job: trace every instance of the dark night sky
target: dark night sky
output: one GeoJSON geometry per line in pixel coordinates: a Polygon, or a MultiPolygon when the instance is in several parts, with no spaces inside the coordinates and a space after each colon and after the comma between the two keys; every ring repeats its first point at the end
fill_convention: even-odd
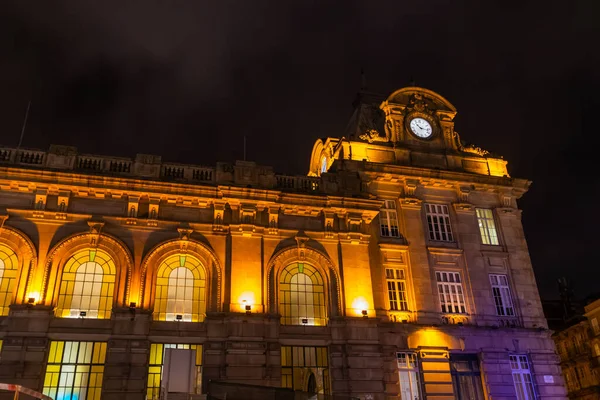
{"type": "Polygon", "coordinates": [[[360,68],[365,68],[369,89],[386,94],[415,80],[416,84],[441,93],[458,108],[456,129],[464,139],[507,158],[511,175],[533,180],[532,188],[522,201],[525,230],[542,296],[556,297],[556,278],[565,274],[573,279],[579,297],[598,290],[596,240],[600,219],[596,204],[600,194],[594,135],[600,133],[594,117],[600,103],[596,94],[600,88],[600,1],[387,1],[217,1],[108,2],[3,0],[0,10],[0,143],[16,146],[27,102],[33,100],[24,145],[45,150],[51,143],[75,145],[81,152],[126,156],[142,153],[161,154],[164,160],[208,165],[242,158],[242,136],[248,136],[248,158],[287,173],[306,173],[312,144],[320,137],[341,135],[352,110],[351,103],[360,84],[360,68]]]}

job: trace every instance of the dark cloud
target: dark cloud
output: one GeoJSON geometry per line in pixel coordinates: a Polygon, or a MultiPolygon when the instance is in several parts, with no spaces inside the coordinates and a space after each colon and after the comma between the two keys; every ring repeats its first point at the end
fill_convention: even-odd
{"type": "Polygon", "coordinates": [[[439,92],[458,107],[457,128],[463,138],[506,157],[512,175],[535,181],[522,203],[525,227],[542,294],[553,295],[557,276],[572,275],[581,294],[596,290],[591,280],[595,231],[600,222],[594,209],[599,190],[593,146],[600,85],[599,26],[600,3],[594,0],[501,2],[424,1],[420,2],[308,1],[122,2],[37,1],[9,0],[0,8],[0,118],[5,145],[16,145],[27,101],[33,101],[24,145],[44,149],[51,143],[71,144],[88,153],[133,155],[137,152],[161,154],[163,159],[205,164],[242,158],[242,136],[248,136],[248,157],[290,173],[305,173],[313,141],[319,137],[340,135],[351,112],[351,103],[360,81],[359,70],[365,68],[370,88],[386,94],[415,80],[417,84],[439,92]]]}

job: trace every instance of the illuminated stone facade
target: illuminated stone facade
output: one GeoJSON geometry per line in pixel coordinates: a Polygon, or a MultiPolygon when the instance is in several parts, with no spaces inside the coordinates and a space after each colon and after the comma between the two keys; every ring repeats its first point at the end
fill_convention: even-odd
{"type": "Polygon", "coordinates": [[[508,177],[505,161],[473,146],[464,146],[453,128],[454,106],[437,94],[421,88],[404,88],[383,99],[362,93],[345,137],[318,140],[313,149],[308,176],[285,176],[252,162],[220,163],[213,167],[163,163],[159,156],[139,155],[132,159],[78,154],[75,148],[53,145],[48,152],[0,148],[0,256],[2,260],[0,336],[2,340],[0,380],[41,390],[58,398],[77,391],[79,398],[139,399],[158,397],[164,349],[172,347],[196,350],[196,392],[211,379],[362,398],[507,399],[566,398],[558,360],[543,314],[517,205],[530,182],[508,177]],[[83,380],[62,379],[71,371],[83,380]]]}

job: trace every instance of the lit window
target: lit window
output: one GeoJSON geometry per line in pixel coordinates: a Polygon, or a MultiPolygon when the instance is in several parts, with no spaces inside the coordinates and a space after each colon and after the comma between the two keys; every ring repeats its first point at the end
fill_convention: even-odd
{"type": "Polygon", "coordinates": [[[399,269],[386,268],[386,277],[387,283],[389,304],[390,310],[397,311],[408,311],[408,305],[406,291],[406,285],[404,271],[405,270],[399,269]]]}
{"type": "Polygon", "coordinates": [[[466,309],[460,275],[458,272],[436,272],[436,277],[441,307],[441,311],[444,313],[466,313],[466,309]]]}
{"type": "Polygon", "coordinates": [[[457,399],[482,400],[484,399],[481,376],[477,354],[450,354],[450,361],[452,378],[454,389],[454,393],[457,399]]]}
{"type": "Polygon", "coordinates": [[[476,211],[479,228],[483,244],[490,245],[498,245],[499,243],[492,210],[488,209],[477,208],[476,211]]]}
{"type": "Polygon", "coordinates": [[[429,239],[436,241],[445,241],[450,242],[454,241],[451,229],[449,211],[447,205],[433,204],[426,204],[426,216],[428,225],[429,239]]]}
{"type": "Polygon", "coordinates": [[[597,318],[593,318],[591,321],[592,328],[595,335],[598,335],[600,332],[600,327],[597,318]]]}
{"type": "Polygon", "coordinates": [[[44,382],[43,393],[55,399],[68,400],[100,400],[107,343],[101,342],[85,342],[51,341],[44,382]]]}
{"type": "Polygon", "coordinates": [[[536,398],[533,385],[533,381],[529,365],[528,359],[526,355],[510,355],[510,363],[512,371],[513,380],[517,396],[517,400],[533,400],[536,398]]]}
{"type": "Polygon", "coordinates": [[[301,263],[295,263],[286,267],[282,272],[280,277],[279,292],[279,310],[281,314],[281,323],[285,325],[317,325],[321,326],[326,325],[325,298],[325,287],[321,276],[315,268],[307,264],[301,263]]]}
{"type": "Polygon", "coordinates": [[[308,392],[310,395],[319,394],[330,395],[330,381],[328,365],[328,351],[326,347],[281,346],[281,363],[282,387],[300,391],[308,392]]]}
{"type": "Polygon", "coordinates": [[[383,207],[380,211],[379,218],[380,219],[381,235],[383,237],[399,237],[398,219],[397,214],[396,208],[395,201],[391,200],[385,200],[383,207]]]}
{"type": "Polygon", "coordinates": [[[83,316],[87,318],[110,318],[112,307],[116,270],[114,262],[110,256],[101,250],[93,249],[85,249],[74,254],[66,263],[61,278],[56,315],[59,317],[72,318],[83,316]]]}
{"type": "Polygon", "coordinates": [[[500,316],[513,316],[515,315],[511,297],[510,288],[508,282],[507,276],[505,275],[490,274],[489,276],[496,308],[496,314],[500,316]]]}
{"type": "Polygon", "coordinates": [[[11,249],[4,245],[0,244],[0,316],[8,315],[9,311],[9,307],[12,302],[12,298],[15,287],[14,287],[16,280],[18,266],[18,262],[16,254],[11,249]]]}
{"type": "Polygon", "coordinates": [[[600,347],[599,343],[594,343],[594,347],[595,355],[598,357],[600,357],[600,347]]]}
{"type": "Polygon", "coordinates": [[[155,302],[155,308],[154,319],[162,321],[173,321],[200,322],[204,320],[206,311],[206,277],[204,268],[197,259],[189,255],[179,255],[175,254],[163,261],[158,269],[155,302]]]}
{"type": "Polygon", "coordinates": [[[401,400],[417,400],[421,398],[419,382],[419,372],[417,362],[417,357],[415,353],[402,352],[397,354],[397,363],[399,375],[400,395],[401,400]]]}
{"type": "Polygon", "coordinates": [[[320,173],[326,173],[327,171],[327,158],[325,157],[323,157],[321,161],[321,164],[320,173]]]}
{"type": "Polygon", "coordinates": [[[148,400],[152,400],[161,398],[160,393],[162,374],[162,370],[165,359],[165,349],[169,348],[195,350],[195,363],[196,367],[195,376],[195,394],[201,394],[202,372],[202,345],[198,344],[162,344],[152,343],[150,349],[150,353],[148,374],[147,397],[148,400]]]}

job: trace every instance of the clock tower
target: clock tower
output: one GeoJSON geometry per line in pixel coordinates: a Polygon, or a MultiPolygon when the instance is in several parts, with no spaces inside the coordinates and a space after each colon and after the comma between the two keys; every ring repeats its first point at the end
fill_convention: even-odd
{"type": "Polygon", "coordinates": [[[355,105],[355,109],[344,135],[340,138],[319,139],[314,146],[310,166],[309,175],[318,176],[333,166],[336,160],[352,160],[474,173],[493,176],[508,177],[505,161],[500,157],[493,156],[488,152],[479,148],[463,144],[454,126],[454,119],[458,111],[448,100],[433,91],[418,87],[406,87],[395,91],[386,98],[372,93],[360,92],[355,105]]]}

